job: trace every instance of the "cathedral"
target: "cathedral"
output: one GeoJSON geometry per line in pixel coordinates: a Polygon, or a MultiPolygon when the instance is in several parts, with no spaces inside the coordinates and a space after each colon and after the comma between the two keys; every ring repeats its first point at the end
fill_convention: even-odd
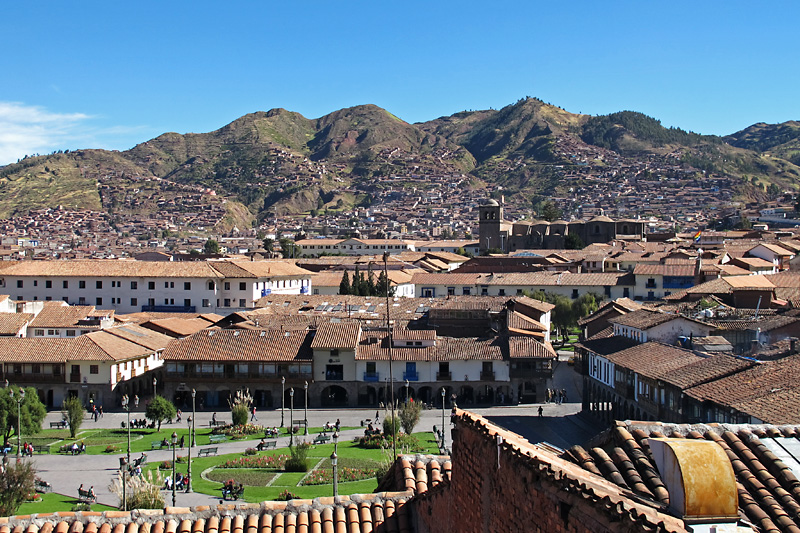
{"type": "Polygon", "coordinates": [[[511,222],[503,219],[503,205],[492,199],[488,199],[479,208],[479,244],[481,252],[488,250],[501,250],[505,253],[512,253],[518,250],[529,249],[564,249],[567,235],[576,235],[584,245],[609,242],[616,239],[635,240],[642,240],[644,233],[644,221],[625,219],[615,221],[608,217],[601,215],[588,220],[577,220],[569,222],[562,220],[550,222],[542,220],[536,221],[521,221],[511,222]]]}

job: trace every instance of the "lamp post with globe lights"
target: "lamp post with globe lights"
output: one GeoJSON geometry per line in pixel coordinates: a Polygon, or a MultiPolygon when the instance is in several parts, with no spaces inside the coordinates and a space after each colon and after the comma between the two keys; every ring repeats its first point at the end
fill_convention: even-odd
{"type": "Polygon", "coordinates": [[[293,446],[293,436],[294,432],[293,421],[293,408],[294,390],[293,386],[290,390],[290,422],[289,426],[290,438],[290,447],[293,446]]]}
{"type": "Polygon", "coordinates": [[[285,394],[285,378],[283,375],[281,378],[282,389],[281,400],[281,422],[280,427],[283,428],[284,426],[284,416],[285,394]]]}
{"type": "Polygon", "coordinates": [[[308,435],[308,421],[307,417],[308,399],[308,381],[305,381],[304,388],[305,395],[304,412],[304,435],[308,435]]]}
{"type": "Polygon", "coordinates": [[[196,390],[192,388],[191,396],[192,394],[192,416],[188,419],[190,434],[188,453],[187,480],[185,493],[192,493],[192,478],[191,474],[192,456],[192,448],[195,444],[195,419],[196,415],[195,406],[196,390]]]}
{"type": "Polygon", "coordinates": [[[442,448],[445,449],[445,440],[446,436],[445,425],[445,401],[446,391],[443,386],[441,390],[442,402],[442,448]]]}
{"type": "Polygon", "coordinates": [[[175,430],[171,436],[172,442],[172,484],[172,506],[175,507],[176,505],[176,454],[177,438],[177,434],[175,430]]]}
{"type": "MultiPolygon", "coordinates": [[[[18,409],[17,418],[17,446],[16,457],[18,461],[21,456],[21,404],[24,400],[25,396],[25,391],[20,387],[15,397],[13,388],[9,390],[9,397],[16,401],[18,409]]],[[[8,387],[8,380],[6,380],[6,387],[8,387]]]]}

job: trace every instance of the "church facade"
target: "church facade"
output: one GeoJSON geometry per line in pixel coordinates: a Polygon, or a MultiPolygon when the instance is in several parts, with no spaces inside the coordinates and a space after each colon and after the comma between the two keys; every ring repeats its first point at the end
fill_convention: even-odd
{"type": "Polygon", "coordinates": [[[550,222],[542,220],[536,221],[520,221],[512,222],[503,220],[503,205],[492,199],[488,199],[479,208],[479,222],[480,248],[481,252],[488,250],[500,250],[504,253],[512,253],[518,250],[529,249],[564,249],[568,235],[576,235],[584,245],[609,242],[616,239],[633,240],[642,240],[644,235],[644,221],[625,219],[615,221],[608,217],[601,215],[588,220],[578,220],[569,222],[562,220],[550,222]]]}

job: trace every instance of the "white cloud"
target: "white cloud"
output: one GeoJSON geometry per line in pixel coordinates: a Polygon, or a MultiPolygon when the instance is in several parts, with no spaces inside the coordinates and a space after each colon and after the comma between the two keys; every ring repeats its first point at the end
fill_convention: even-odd
{"type": "Polygon", "coordinates": [[[71,140],[83,136],[79,128],[91,116],[80,113],[54,113],[38,106],[32,106],[17,102],[0,102],[0,165],[11,163],[24,156],[36,153],[45,154],[61,148],[71,140]]]}

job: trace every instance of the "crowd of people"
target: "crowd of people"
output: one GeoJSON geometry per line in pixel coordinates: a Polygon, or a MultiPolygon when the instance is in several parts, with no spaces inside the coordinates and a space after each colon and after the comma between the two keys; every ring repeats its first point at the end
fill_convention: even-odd
{"type": "Polygon", "coordinates": [[[546,403],[552,403],[561,404],[565,401],[568,401],[567,397],[567,393],[565,389],[554,389],[548,388],[546,391],[546,403]]]}

